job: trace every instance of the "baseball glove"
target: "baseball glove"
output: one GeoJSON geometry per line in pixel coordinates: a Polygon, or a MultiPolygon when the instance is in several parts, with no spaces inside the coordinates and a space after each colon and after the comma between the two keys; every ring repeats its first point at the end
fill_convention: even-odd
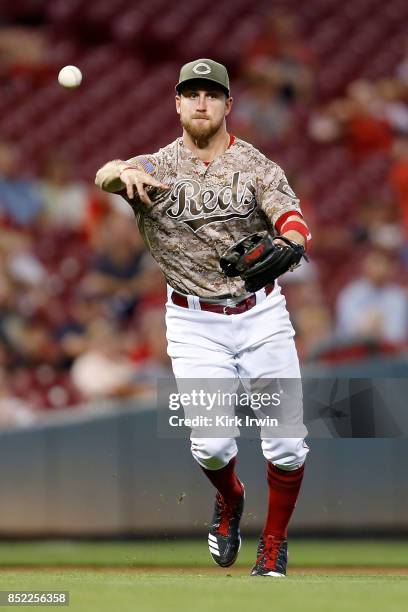
{"type": "Polygon", "coordinates": [[[271,236],[266,230],[250,235],[234,244],[224,252],[220,259],[220,267],[228,277],[240,276],[245,282],[245,289],[250,292],[255,292],[273,281],[288,270],[292,271],[299,266],[302,257],[308,262],[304,247],[282,236],[271,236]],[[279,240],[286,244],[283,245],[275,241],[279,240]]]}

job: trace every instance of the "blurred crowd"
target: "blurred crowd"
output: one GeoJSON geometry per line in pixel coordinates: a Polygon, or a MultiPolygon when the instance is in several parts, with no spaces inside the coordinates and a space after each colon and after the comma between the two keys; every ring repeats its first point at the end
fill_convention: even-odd
{"type": "Polygon", "coordinates": [[[250,142],[256,142],[262,149],[268,149],[272,141],[282,139],[287,140],[297,135],[297,116],[302,114],[302,109],[312,101],[316,60],[312,51],[300,34],[294,14],[283,10],[274,10],[266,17],[264,28],[243,53],[240,74],[244,91],[236,101],[236,109],[234,113],[234,123],[242,138],[250,142]]]}
{"type": "Polygon", "coordinates": [[[14,419],[17,404],[22,419],[30,415],[30,409],[59,408],[98,398],[144,396],[153,392],[156,377],[168,375],[169,364],[165,348],[165,333],[163,312],[166,290],[163,276],[144,248],[132,211],[120,197],[104,193],[90,185],[78,183],[70,176],[70,166],[67,160],[55,157],[45,160],[42,177],[27,179],[15,172],[15,152],[11,143],[1,143],[0,148],[0,401],[2,420],[14,419]],[[7,415],[7,405],[13,414],[7,415]]]}
{"type": "MultiPolygon", "coordinates": [[[[316,98],[317,58],[301,35],[293,12],[275,10],[265,19],[264,28],[243,51],[238,77],[240,95],[235,102],[230,130],[279,159],[279,147],[290,152],[307,147],[326,162],[333,156],[330,196],[343,197],[348,204],[347,213],[331,214],[328,199],[320,198],[319,183],[307,173],[307,164],[293,169],[283,163],[291,184],[302,200],[304,214],[313,231],[311,261],[281,279],[296,331],[296,340],[302,361],[356,359],[373,354],[398,354],[407,349],[408,334],[408,55],[402,55],[394,73],[376,80],[360,79],[350,82],[343,95],[320,103],[316,98]],[[341,184],[336,164],[342,167],[341,184]]],[[[19,171],[22,153],[17,143],[4,140],[0,142],[0,423],[31,423],[37,411],[77,405],[100,398],[148,397],[155,392],[155,380],[171,372],[166,350],[164,311],[166,289],[164,278],[145,249],[131,209],[119,196],[103,193],[93,187],[93,176],[86,182],[77,181],[70,158],[52,150],[41,162],[37,176],[26,176],[19,171]]],[[[25,71],[33,78],[45,78],[47,65],[43,42],[33,29],[0,32],[0,80],[25,71]]]]}
{"type": "MultiPolygon", "coordinates": [[[[294,12],[278,9],[271,12],[261,32],[242,56],[241,78],[244,94],[236,103],[236,111],[232,120],[236,131],[245,138],[258,144],[275,159],[279,159],[280,147],[288,152],[285,168],[294,189],[300,197],[304,214],[312,229],[312,262],[281,278],[295,328],[298,350],[304,362],[320,359],[327,362],[366,357],[374,353],[386,355],[406,351],[408,337],[408,42],[393,73],[377,79],[357,79],[350,82],[342,96],[331,98],[321,105],[316,84],[319,66],[313,50],[302,36],[294,12]],[[321,174],[309,175],[307,159],[291,173],[298,150],[297,142],[312,158],[322,155],[321,174]]],[[[315,163],[313,170],[319,169],[319,163],[315,163]]]]}

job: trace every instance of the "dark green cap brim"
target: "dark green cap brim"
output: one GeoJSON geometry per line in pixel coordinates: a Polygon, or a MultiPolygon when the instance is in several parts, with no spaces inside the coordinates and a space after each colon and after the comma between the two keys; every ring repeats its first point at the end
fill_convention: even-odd
{"type": "Polygon", "coordinates": [[[176,93],[180,93],[181,88],[186,84],[190,82],[192,82],[196,80],[205,80],[216,84],[221,87],[228,97],[229,97],[230,93],[228,89],[221,83],[218,82],[213,79],[210,79],[202,77],[192,79],[188,79],[176,85],[176,93]]]}

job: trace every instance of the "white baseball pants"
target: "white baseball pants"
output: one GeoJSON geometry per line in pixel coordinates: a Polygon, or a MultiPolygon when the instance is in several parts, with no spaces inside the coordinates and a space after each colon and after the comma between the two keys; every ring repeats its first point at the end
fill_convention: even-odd
{"type": "MultiPolygon", "coordinates": [[[[168,353],[171,358],[173,370],[180,389],[180,380],[193,378],[200,379],[264,379],[300,378],[299,364],[293,336],[294,331],[290,321],[285,299],[278,284],[267,297],[263,288],[256,293],[258,303],[251,309],[238,315],[225,315],[201,310],[198,297],[188,296],[189,308],[177,306],[171,300],[172,289],[168,287],[168,300],[166,306],[166,317],[168,353]]],[[[265,458],[281,469],[292,470],[299,468],[304,462],[309,449],[303,438],[266,438],[261,436],[262,451],[265,458]]],[[[191,451],[197,462],[206,469],[215,470],[222,468],[237,454],[237,445],[234,437],[195,438],[191,437],[191,451]]]]}

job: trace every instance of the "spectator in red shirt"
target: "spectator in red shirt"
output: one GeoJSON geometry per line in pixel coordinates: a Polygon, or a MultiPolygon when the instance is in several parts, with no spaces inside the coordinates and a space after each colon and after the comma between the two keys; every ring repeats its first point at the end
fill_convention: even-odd
{"type": "Polygon", "coordinates": [[[408,241],[408,136],[405,136],[398,139],[395,143],[393,150],[395,160],[390,171],[389,180],[399,207],[405,238],[408,241]]]}

